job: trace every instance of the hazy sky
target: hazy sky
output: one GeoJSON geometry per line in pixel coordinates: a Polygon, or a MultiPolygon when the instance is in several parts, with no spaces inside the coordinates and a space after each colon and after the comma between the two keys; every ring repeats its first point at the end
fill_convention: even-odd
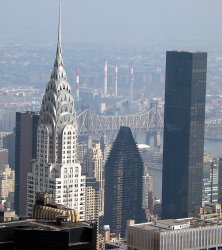
{"type": "MultiPolygon", "coordinates": [[[[62,0],[62,29],[63,41],[68,42],[86,42],[113,43],[146,45],[146,44],[163,42],[176,41],[182,46],[187,44],[191,41],[204,47],[206,43],[214,46],[222,43],[222,0],[62,0]]],[[[0,43],[10,41],[21,42],[42,43],[55,42],[57,27],[59,1],[55,0],[0,0],[0,43]]]]}

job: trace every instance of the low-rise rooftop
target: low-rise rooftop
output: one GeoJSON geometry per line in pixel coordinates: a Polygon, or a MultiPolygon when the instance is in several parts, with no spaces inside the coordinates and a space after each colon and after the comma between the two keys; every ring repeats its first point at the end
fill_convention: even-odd
{"type": "Polygon", "coordinates": [[[133,225],[132,226],[147,230],[162,232],[168,231],[171,230],[178,230],[191,228],[206,227],[218,225],[222,225],[222,223],[209,222],[209,221],[199,219],[195,218],[184,218],[182,219],[172,219],[162,220],[146,223],[137,224],[133,225]]]}

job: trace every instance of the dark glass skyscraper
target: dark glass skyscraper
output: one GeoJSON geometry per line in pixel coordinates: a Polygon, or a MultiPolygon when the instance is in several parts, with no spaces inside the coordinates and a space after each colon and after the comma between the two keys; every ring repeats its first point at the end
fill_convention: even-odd
{"type": "Polygon", "coordinates": [[[201,206],[202,196],[203,155],[204,145],[205,100],[206,90],[207,54],[204,52],[188,52],[168,51],[166,55],[166,69],[165,92],[164,130],[163,161],[162,205],[162,218],[183,218],[191,215],[195,206],[201,206]]]}
{"type": "Polygon", "coordinates": [[[15,207],[16,213],[20,216],[26,216],[27,189],[27,173],[31,171],[32,158],[36,158],[37,131],[37,127],[39,116],[36,112],[32,111],[27,111],[25,112],[16,112],[15,147],[15,203],[15,207]]]}
{"type": "Polygon", "coordinates": [[[142,208],[142,180],[144,169],[142,159],[135,142],[131,131],[129,127],[121,127],[114,143],[107,161],[105,165],[105,190],[104,213],[104,224],[110,225],[111,232],[119,234],[124,238],[128,219],[132,219],[139,223],[145,221],[145,214],[142,208]]]}

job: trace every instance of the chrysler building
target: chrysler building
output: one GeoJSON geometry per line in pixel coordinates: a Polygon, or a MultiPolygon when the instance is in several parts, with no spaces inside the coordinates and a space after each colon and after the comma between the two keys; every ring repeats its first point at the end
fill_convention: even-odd
{"type": "Polygon", "coordinates": [[[37,133],[37,159],[33,159],[32,172],[28,174],[27,208],[27,212],[30,216],[37,192],[48,192],[53,194],[54,202],[79,211],[81,221],[85,220],[85,176],[81,176],[81,165],[77,161],[77,126],[76,113],[74,107],[74,103],[63,62],[61,44],[61,11],[59,11],[59,17],[58,38],[56,56],[53,69],[51,74],[51,78],[47,85],[45,93],[42,102],[37,133]]]}

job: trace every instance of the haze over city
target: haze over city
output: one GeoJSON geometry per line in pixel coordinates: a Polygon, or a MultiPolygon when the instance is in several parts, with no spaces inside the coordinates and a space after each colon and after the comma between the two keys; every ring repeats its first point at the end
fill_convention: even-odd
{"type": "Polygon", "coordinates": [[[0,244],[5,249],[67,249],[105,250],[110,249],[135,250],[222,249],[222,87],[222,49],[221,16],[222,0],[83,0],[0,0],[0,244]]]}
{"type": "MultiPolygon", "coordinates": [[[[205,49],[211,48],[213,49],[221,44],[222,38],[220,25],[222,22],[221,10],[222,4],[220,0],[214,0],[213,2],[209,0],[190,0],[184,1],[170,0],[166,1],[162,0],[115,0],[111,1],[105,0],[67,0],[61,1],[62,7],[63,40],[65,44],[69,42],[81,42],[86,43],[91,42],[98,43],[104,46],[113,44],[118,45],[140,45],[147,46],[167,43],[168,49],[179,48],[205,49]]],[[[1,10],[0,23],[1,43],[10,41],[38,43],[54,43],[54,38],[56,30],[55,24],[57,21],[57,16],[56,12],[59,1],[49,0],[30,1],[26,0],[15,1],[11,0],[6,1],[1,0],[0,4],[1,10]]]]}

